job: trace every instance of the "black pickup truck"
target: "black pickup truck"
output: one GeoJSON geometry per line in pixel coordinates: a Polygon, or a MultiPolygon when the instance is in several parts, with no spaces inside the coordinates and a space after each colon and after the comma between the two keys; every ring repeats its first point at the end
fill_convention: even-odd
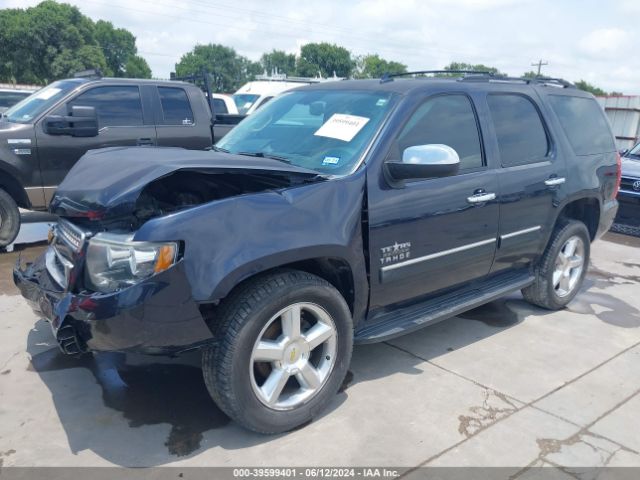
{"type": "Polygon", "coordinates": [[[89,150],[117,145],[173,146],[199,150],[209,148],[243,117],[225,114],[212,131],[211,112],[202,90],[186,82],[98,78],[74,78],[55,82],[40,90],[6,112],[0,119],[0,250],[12,242],[18,233],[20,225],[19,207],[38,210],[46,208],[57,186],[80,157],[89,150]]]}
{"type": "Polygon", "coordinates": [[[408,333],[518,290],[532,303],[548,309],[561,309],[577,295],[587,270],[591,243],[608,230],[616,213],[621,164],[608,123],[593,96],[565,82],[551,79],[524,80],[471,74],[458,79],[396,78],[335,82],[300,88],[278,97],[237,126],[209,152],[146,148],[111,148],[88,153],[70,171],[52,200],[51,211],[61,216],[46,253],[36,261],[14,268],[14,281],[36,312],[49,319],[62,352],[116,351],[171,355],[201,347],[204,381],[217,405],[244,426],[260,432],[285,432],[314,418],[336,393],[348,370],[353,342],[377,342],[408,333]]]}

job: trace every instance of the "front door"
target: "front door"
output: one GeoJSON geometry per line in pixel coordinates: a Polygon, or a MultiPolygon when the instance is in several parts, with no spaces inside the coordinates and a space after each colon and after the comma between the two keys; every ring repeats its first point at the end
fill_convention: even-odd
{"type": "Polygon", "coordinates": [[[89,150],[106,147],[119,146],[156,145],[156,133],[151,112],[144,115],[139,87],[131,85],[110,85],[108,86],[98,86],[84,91],[56,110],[53,114],[66,115],[72,106],[94,106],[98,117],[99,133],[97,137],[75,137],[64,135],[50,135],[44,132],[41,120],[36,127],[37,145],[43,184],[48,201],[58,185],[81,156],[89,150]]]}
{"type": "Polygon", "coordinates": [[[432,144],[445,144],[457,151],[461,161],[460,172],[454,176],[407,182],[404,186],[394,188],[385,181],[382,173],[370,171],[368,182],[370,236],[369,241],[371,284],[370,310],[374,316],[376,310],[487,276],[494,257],[498,227],[497,179],[495,173],[487,165],[482,144],[478,120],[471,98],[464,94],[448,94],[431,97],[423,101],[412,114],[395,141],[387,158],[391,160],[402,158],[402,152],[409,146],[432,144]]]}

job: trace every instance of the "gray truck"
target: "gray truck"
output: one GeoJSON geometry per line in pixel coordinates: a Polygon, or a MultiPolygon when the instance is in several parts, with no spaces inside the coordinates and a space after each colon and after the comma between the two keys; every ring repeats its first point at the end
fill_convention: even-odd
{"type": "Polygon", "coordinates": [[[208,149],[243,117],[235,115],[220,115],[214,129],[211,110],[202,91],[194,85],[186,82],[106,78],[73,78],[54,82],[30,96],[6,111],[0,120],[0,249],[10,244],[16,237],[20,227],[20,217],[18,207],[37,210],[46,209],[57,187],[77,160],[89,150],[113,146],[169,146],[197,150],[208,149]]]}

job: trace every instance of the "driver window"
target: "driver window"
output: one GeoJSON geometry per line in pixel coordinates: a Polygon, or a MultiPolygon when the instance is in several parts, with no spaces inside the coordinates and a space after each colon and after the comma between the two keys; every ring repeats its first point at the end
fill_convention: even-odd
{"type": "Polygon", "coordinates": [[[403,150],[411,146],[433,144],[445,144],[455,149],[460,158],[460,171],[478,168],[484,166],[476,117],[468,96],[456,94],[457,95],[443,95],[432,98],[423,103],[413,114],[404,127],[398,138],[396,145],[398,158],[401,158],[403,150]]]}

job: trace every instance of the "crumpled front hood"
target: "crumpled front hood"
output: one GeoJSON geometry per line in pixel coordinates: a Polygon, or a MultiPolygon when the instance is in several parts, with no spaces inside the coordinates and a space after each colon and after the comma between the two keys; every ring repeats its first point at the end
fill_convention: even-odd
{"type": "Polygon", "coordinates": [[[636,178],[640,178],[640,159],[636,159],[627,157],[622,157],[622,176],[627,177],[636,178]]]}
{"type": "Polygon", "coordinates": [[[187,172],[195,176],[226,173],[240,175],[288,176],[302,181],[320,177],[317,172],[267,158],[243,156],[211,151],[194,151],[177,148],[163,147],[159,148],[141,147],[115,147],[90,151],[82,157],[70,171],[58,188],[51,204],[50,211],[60,216],[77,217],[87,217],[91,219],[99,219],[116,216],[132,212],[142,191],[151,183],[178,172],[187,172]]]}

